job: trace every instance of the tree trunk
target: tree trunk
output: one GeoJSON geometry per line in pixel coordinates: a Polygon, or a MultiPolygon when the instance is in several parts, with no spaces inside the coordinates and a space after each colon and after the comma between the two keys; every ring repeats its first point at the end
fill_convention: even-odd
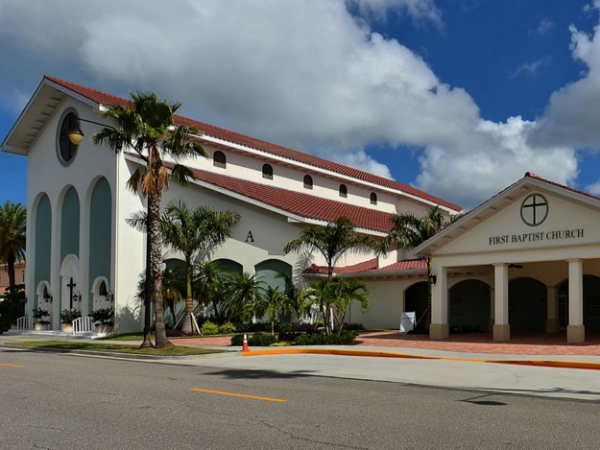
{"type": "Polygon", "coordinates": [[[15,285],[16,287],[15,276],[15,263],[16,257],[11,251],[7,256],[6,260],[7,264],[7,269],[9,281],[8,288],[9,286],[9,292],[13,293],[13,289],[16,293],[15,285]]]}
{"type": "Polygon", "coordinates": [[[153,294],[155,313],[155,344],[157,348],[163,348],[170,344],[166,336],[164,320],[164,309],[162,295],[162,272],[161,268],[162,262],[162,238],[160,226],[160,212],[161,192],[148,194],[149,207],[148,214],[151,248],[152,264],[152,274],[154,285],[153,294]]]}
{"type": "Polygon", "coordinates": [[[145,285],[144,308],[144,335],[141,347],[144,348],[155,347],[151,340],[152,328],[152,288],[153,284],[152,267],[152,246],[150,229],[151,227],[150,200],[148,197],[146,224],[146,250],[145,273],[145,285]]]}
{"type": "Polygon", "coordinates": [[[185,316],[183,321],[182,332],[186,334],[199,334],[199,331],[196,326],[192,315],[193,313],[193,301],[191,283],[192,275],[191,271],[193,266],[191,260],[187,259],[186,262],[186,292],[187,290],[185,309],[185,316]]]}

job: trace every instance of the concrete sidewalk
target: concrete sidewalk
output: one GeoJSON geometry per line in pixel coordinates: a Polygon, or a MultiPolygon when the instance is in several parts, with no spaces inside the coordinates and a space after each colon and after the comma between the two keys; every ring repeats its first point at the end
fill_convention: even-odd
{"type": "MultiPolygon", "coordinates": [[[[279,375],[292,377],[303,376],[318,376],[357,379],[449,388],[586,400],[600,402],[600,355],[521,355],[481,353],[453,352],[429,348],[411,348],[376,346],[328,346],[251,348],[249,352],[241,352],[242,348],[222,345],[201,345],[210,342],[210,338],[175,340],[176,344],[228,350],[228,354],[151,359],[155,363],[204,367],[216,373],[228,373],[241,378],[279,375]]],[[[30,340],[39,339],[39,336],[0,336],[0,345],[13,343],[22,339],[30,340]]],[[[103,341],[138,346],[139,342],[103,341]]],[[[123,355],[103,355],[103,357],[128,358],[123,355]]]]}

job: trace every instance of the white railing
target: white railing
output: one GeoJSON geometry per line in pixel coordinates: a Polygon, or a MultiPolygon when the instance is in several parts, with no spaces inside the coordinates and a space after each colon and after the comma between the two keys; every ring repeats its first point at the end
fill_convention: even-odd
{"type": "Polygon", "coordinates": [[[29,328],[29,321],[27,316],[23,316],[17,319],[17,330],[28,330],[29,328]]]}
{"type": "Polygon", "coordinates": [[[73,333],[74,335],[78,333],[89,332],[93,331],[94,323],[92,318],[88,316],[89,317],[82,317],[74,319],[72,324],[73,326],[73,333]]]}

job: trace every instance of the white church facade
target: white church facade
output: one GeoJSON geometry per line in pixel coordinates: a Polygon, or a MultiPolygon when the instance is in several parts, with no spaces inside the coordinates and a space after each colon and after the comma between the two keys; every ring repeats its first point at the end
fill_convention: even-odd
{"type": "MultiPolygon", "coordinates": [[[[431,338],[445,338],[454,330],[476,329],[493,332],[495,340],[509,340],[511,331],[567,332],[569,342],[583,342],[586,331],[600,331],[600,232],[594,224],[600,217],[600,199],[528,175],[417,248],[413,254],[397,250],[384,257],[374,255],[347,255],[336,268],[337,275],[360,278],[370,284],[370,311],[349,310],[347,322],[361,322],[366,328],[398,328],[403,311],[415,311],[421,317],[427,307],[428,279],[423,256],[431,256],[436,277],[433,287],[431,338]]],[[[3,151],[24,155],[28,161],[27,204],[28,226],[26,287],[28,315],[34,307],[49,310],[52,329],[60,329],[60,311],[74,306],[84,315],[107,305],[115,309],[115,332],[142,330],[142,304],[137,298],[138,281],[145,263],[145,236],[126,223],[126,219],[147,206],[144,198],[126,189],[126,182],[139,163],[133,154],[92,145],[88,137],[105,122],[97,113],[128,100],[46,75],[2,144],[3,151]],[[71,144],[65,134],[76,117],[87,137],[78,147],[71,144]]],[[[255,274],[274,284],[276,272],[287,271],[300,283],[313,277],[323,263],[317,255],[283,254],[283,247],[307,225],[324,225],[343,215],[353,220],[359,232],[381,239],[388,233],[392,214],[410,211],[419,214],[436,205],[449,217],[461,212],[461,207],[401,183],[224,129],[178,116],[176,122],[195,126],[203,133],[195,138],[206,148],[209,157],[186,161],[197,177],[185,188],[173,182],[163,196],[164,204],[178,198],[195,207],[206,204],[219,210],[234,209],[241,217],[232,237],[211,256],[233,270],[255,274]]],[[[183,259],[164,248],[167,266],[183,259]]]]}

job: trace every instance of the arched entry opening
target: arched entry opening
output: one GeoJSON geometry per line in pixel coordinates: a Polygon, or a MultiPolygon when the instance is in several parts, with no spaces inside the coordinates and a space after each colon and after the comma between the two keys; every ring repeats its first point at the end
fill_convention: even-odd
{"type": "Polygon", "coordinates": [[[53,300],[52,296],[50,292],[50,284],[46,281],[41,281],[38,285],[36,291],[35,303],[36,303],[33,307],[45,310],[48,314],[45,316],[41,319],[51,325],[52,321],[52,309],[53,300]]]}
{"type": "Polygon", "coordinates": [[[448,316],[450,330],[456,332],[490,331],[491,306],[490,303],[490,288],[488,284],[482,281],[474,279],[459,282],[450,288],[449,293],[449,301],[448,316]]]}
{"type": "Polygon", "coordinates": [[[547,307],[547,290],[545,285],[541,282],[532,278],[526,277],[514,279],[509,282],[509,322],[511,331],[520,332],[518,331],[546,332],[547,307]]]}
{"type": "MultiPolygon", "coordinates": [[[[600,277],[593,275],[583,275],[583,322],[586,332],[600,332],[600,277]]],[[[565,329],[569,322],[568,315],[568,302],[569,282],[567,280],[558,287],[559,309],[559,320],[561,329],[565,329]]]]}
{"type": "Polygon", "coordinates": [[[61,265],[60,275],[61,279],[60,294],[60,311],[67,309],[74,309],[81,310],[81,292],[79,289],[79,260],[75,254],[69,254],[64,259],[61,265]]]}
{"type": "MultiPolygon", "coordinates": [[[[262,280],[267,285],[277,289],[282,293],[285,292],[286,283],[283,277],[288,276],[291,280],[292,272],[292,266],[284,261],[273,259],[263,261],[255,266],[255,271],[257,279],[262,280]]],[[[279,320],[283,320],[287,321],[290,320],[290,314],[280,315],[279,320]]]]}
{"type": "Polygon", "coordinates": [[[416,325],[413,332],[420,333],[425,333],[427,330],[426,315],[428,303],[428,298],[429,286],[427,282],[417,282],[405,290],[405,305],[404,312],[415,312],[416,325]]]}

